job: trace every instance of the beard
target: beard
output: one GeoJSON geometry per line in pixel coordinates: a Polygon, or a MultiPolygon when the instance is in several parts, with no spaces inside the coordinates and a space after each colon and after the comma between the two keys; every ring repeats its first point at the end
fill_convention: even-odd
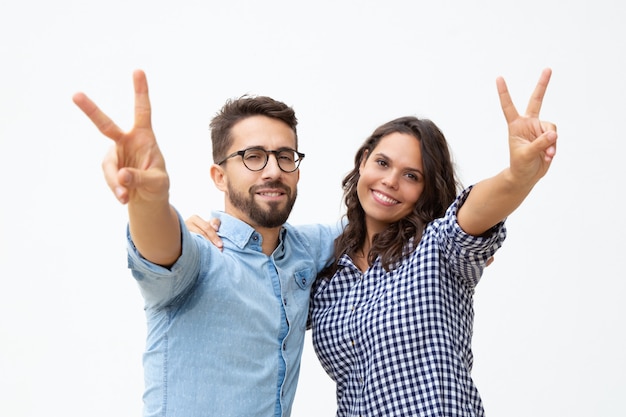
{"type": "Polygon", "coordinates": [[[260,227],[271,228],[282,226],[287,220],[295,203],[297,195],[297,189],[292,190],[283,184],[278,182],[267,183],[262,186],[254,186],[249,189],[248,194],[240,193],[233,189],[228,185],[228,197],[232,205],[239,210],[248,215],[250,219],[260,227]],[[284,191],[287,196],[287,203],[283,208],[279,208],[280,203],[269,203],[269,209],[264,209],[254,200],[256,190],[260,188],[275,188],[284,191]]]}

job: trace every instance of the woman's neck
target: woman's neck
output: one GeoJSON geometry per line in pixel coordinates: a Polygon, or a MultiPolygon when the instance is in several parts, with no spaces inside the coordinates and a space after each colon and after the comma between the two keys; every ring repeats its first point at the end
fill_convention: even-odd
{"type": "Polygon", "coordinates": [[[371,238],[372,237],[368,236],[362,246],[354,252],[353,260],[356,266],[364,273],[369,267],[369,254],[371,247],[371,238]]]}

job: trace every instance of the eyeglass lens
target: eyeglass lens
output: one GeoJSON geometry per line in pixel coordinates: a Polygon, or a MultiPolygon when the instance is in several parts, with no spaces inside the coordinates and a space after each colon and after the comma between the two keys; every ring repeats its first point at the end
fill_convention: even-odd
{"type": "Polygon", "coordinates": [[[279,167],[284,171],[291,172],[298,168],[299,160],[299,156],[295,151],[291,150],[271,151],[267,151],[263,149],[247,149],[242,156],[244,164],[247,168],[253,171],[257,171],[263,169],[266,165],[269,157],[269,153],[273,153],[277,160],[279,167]]]}

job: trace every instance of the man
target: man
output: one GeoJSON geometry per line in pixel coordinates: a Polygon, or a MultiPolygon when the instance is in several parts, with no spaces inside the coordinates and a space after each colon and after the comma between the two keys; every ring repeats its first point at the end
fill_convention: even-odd
{"type": "Polygon", "coordinates": [[[72,99],[103,134],[115,142],[113,155],[105,159],[103,166],[106,181],[120,202],[129,206],[128,243],[129,265],[144,297],[148,331],[144,365],[145,381],[144,416],[289,416],[295,394],[305,331],[311,283],[332,255],[333,240],[339,232],[338,228],[316,225],[296,229],[285,223],[296,199],[300,162],[305,155],[297,151],[297,120],[291,107],[267,97],[245,97],[227,102],[211,123],[214,165],[210,169],[212,179],[225,196],[225,211],[211,214],[221,222],[219,236],[223,243],[223,251],[200,236],[191,234],[169,200],[169,177],[151,125],[151,113],[146,76],[141,70],[134,73],[135,103],[135,124],[129,132],[124,132],[83,93],[77,93],[72,99]]]}

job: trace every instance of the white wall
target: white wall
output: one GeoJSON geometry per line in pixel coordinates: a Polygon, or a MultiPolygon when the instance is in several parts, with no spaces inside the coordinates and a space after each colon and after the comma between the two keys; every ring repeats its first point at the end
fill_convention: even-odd
{"type": "MultiPolygon", "coordinates": [[[[299,199],[290,222],[334,222],[341,211],[340,181],[350,167],[356,146],[378,125],[394,117],[411,114],[434,119],[450,140],[463,182],[468,184],[495,173],[507,164],[506,128],[495,89],[495,77],[504,75],[518,108],[522,111],[543,67],[554,68],[541,117],[559,124],[559,150],[550,172],[509,222],[509,238],[476,291],[475,376],[489,416],[626,416],[626,330],[623,191],[624,151],[626,16],[618,0],[564,2],[555,0],[501,1],[267,1],[20,1],[0,0],[0,178],[3,193],[0,221],[0,416],[140,416],[142,385],[141,356],[145,334],[141,297],[126,267],[124,231],[127,214],[108,191],[99,166],[109,143],[71,102],[72,93],[85,90],[122,128],[132,126],[132,70],[144,68],[150,84],[154,126],[172,178],[172,200],[184,216],[222,208],[222,195],[215,190],[207,172],[211,160],[208,121],[226,99],[246,93],[269,95],[293,105],[299,115],[301,148],[307,155],[302,167],[299,199]]],[[[334,388],[318,364],[308,339],[294,415],[334,415],[334,388]]]]}

